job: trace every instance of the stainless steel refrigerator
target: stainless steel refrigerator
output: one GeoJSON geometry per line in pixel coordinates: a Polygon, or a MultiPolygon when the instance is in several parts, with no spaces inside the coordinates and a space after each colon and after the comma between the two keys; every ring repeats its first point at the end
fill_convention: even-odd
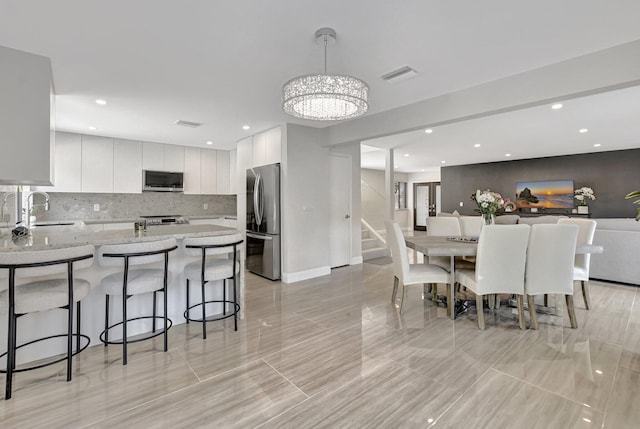
{"type": "Polygon", "coordinates": [[[280,210],[280,164],[272,164],[253,168],[247,170],[247,190],[246,194],[247,202],[246,234],[247,238],[246,245],[246,266],[249,271],[272,280],[280,279],[281,275],[280,210]]]}

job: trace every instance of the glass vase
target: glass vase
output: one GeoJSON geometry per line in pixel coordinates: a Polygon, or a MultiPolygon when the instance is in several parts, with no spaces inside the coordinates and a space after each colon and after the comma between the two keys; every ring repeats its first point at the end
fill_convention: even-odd
{"type": "Polygon", "coordinates": [[[495,225],[495,214],[493,213],[482,213],[483,225],[495,225]]]}

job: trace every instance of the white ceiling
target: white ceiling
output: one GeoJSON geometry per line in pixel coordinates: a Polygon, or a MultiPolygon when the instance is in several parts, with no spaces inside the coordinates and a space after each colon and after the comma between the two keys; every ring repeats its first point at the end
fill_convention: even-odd
{"type": "Polygon", "coordinates": [[[634,87],[561,102],[564,108],[554,111],[550,104],[436,127],[428,134],[421,130],[365,141],[367,146],[362,152],[362,168],[385,169],[385,153],[381,150],[371,150],[377,148],[394,148],[394,162],[399,172],[418,172],[435,167],[562,155],[636,148],[640,147],[640,87],[634,87]],[[580,133],[579,129],[588,129],[587,133],[580,133]]]}
{"type": "Polygon", "coordinates": [[[292,76],[322,71],[322,47],[314,43],[313,34],[319,27],[330,26],[338,32],[338,43],[329,49],[329,71],[354,75],[369,82],[372,114],[635,40],[640,39],[640,2],[625,0],[547,0],[516,2],[509,0],[405,0],[398,2],[371,0],[347,1],[327,0],[229,1],[193,0],[188,1],[130,0],[95,1],[77,0],[2,0],[0,7],[0,45],[51,57],[57,96],[57,125],[60,130],[196,146],[214,140],[214,147],[231,149],[240,138],[287,121],[315,126],[329,124],[291,119],[281,111],[281,85],[292,76]],[[383,82],[379,76],[407,64],[419,72],[418,77],[393,85],[383,82]],[[178,128],[173,124],[179,119],[204,123],[199,129],[178,128]],[[94,102],[99,97],[109,102],[102,108],[94,102]],[[241,129],[245,123],[253,127],[248,132],[241,129]]]}

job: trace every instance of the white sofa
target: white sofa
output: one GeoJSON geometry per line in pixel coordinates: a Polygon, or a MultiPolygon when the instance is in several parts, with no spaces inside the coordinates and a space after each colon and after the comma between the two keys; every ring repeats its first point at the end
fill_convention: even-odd
{"type": "Polygon", "coordinates": [[[602,245],[604,249],[603,254],[592,254],[590,276],[591,278],[640,285],[640,223],[631,218],[596,219],[597,225],[593,244],[602,245]]]}

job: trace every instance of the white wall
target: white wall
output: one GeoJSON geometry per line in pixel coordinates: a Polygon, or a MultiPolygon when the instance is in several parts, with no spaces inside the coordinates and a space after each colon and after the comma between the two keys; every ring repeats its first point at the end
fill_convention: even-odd
{"type": "Polygon", "coordinates": [[[326,129],[320,129],[291,124],[287,124],[285,131],[286,136],[283,140],[282,179],[282,249],[283,267],[282,280],[287,283],[330,274],[329,248],[329,149],[326,145],[327,139],[326,129]]]}

